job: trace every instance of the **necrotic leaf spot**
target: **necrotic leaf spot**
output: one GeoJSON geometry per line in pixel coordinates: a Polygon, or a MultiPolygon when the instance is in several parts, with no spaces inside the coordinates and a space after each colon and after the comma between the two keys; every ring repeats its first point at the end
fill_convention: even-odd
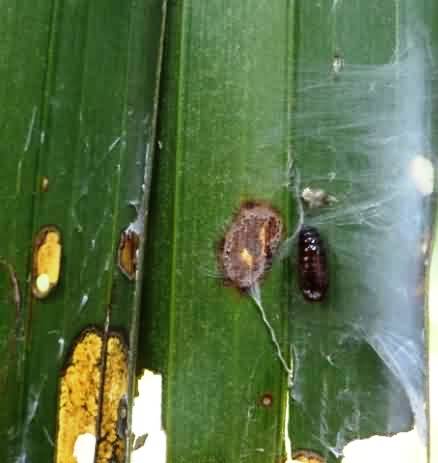
{"type": "Polygon", "coordinates": [[[281,241],[283,230],[283,225],[280,215],[270,206],[260,201],[248,201],[243,203],[226,233],[221,245],[219,255],[219,263],[225,281],[241,290],[247,290],[262,279],[269,267],[281,241]]]}

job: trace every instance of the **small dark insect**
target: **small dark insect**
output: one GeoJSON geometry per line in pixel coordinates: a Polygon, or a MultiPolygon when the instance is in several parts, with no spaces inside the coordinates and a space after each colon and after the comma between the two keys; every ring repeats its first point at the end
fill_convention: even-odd
{"type": "Polygon", "coordinates": [[[328,272],[326,251],[321,236],[316,228],[308,226],[304,226],[299,233],[298,246],[298,271],[299,285],[305,298],[310,301],[320,301],[325,297],[328,287],[328,272]]]}

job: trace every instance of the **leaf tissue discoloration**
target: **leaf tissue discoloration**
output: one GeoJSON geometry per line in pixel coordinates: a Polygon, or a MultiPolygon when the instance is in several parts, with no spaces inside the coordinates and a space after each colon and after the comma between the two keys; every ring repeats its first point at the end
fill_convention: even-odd
{"type": "Polygon", "coordinates": [[[219,252],[219,263],[225,281],[241,290],[247,290],[259,282],[270,267],[273,257],[277,251],[283,235],[283,222],[278,212],[269,205],[260,201],[248,201],[243,203],[235,216],[224,237],[219,252]]]}
{"type": "Polygon", "coordinates": [[[55,226],[47,226],[42,228],[36,237],[35,242],[33,256],[33,268],[32,289],[34,296],[40,299],[47,297],[52,290],[58,285],[61,271],[61,260],[62,254],[61,233],[55,226]]]}
{"type": "Polygon", "coordinates": [[[96,458],[96,463],[121,463],[125,461],[126,443],[126,438],[127,408],[126,397],[128,389],[128,367],[127,350],[122,337],[116,334],[110,334],[106,346],[104,383],[103,384],[102,410],[100,430],[96,458]]]}
{"type": "Polygon", "coordinates": [[[74,447],[78,436],[88,433],[96,436],[99,411],[100,386],[102,381],[102,357],[104,341],[102,333],[92,328],[82,333],[75,344],[60,383],[58,405],[58,427],[56,450],[56,463],[77,463],[74,454],[74,447]]]}
{"type": "Polygon", "coordinates": [[[75,343],[60,382],[58,405],[58,414],[56,456],[56,463],[77,463],[75,455],[75,446],[79,437],[85,435],[95,436],[97,444],[95,454],[95,462],[100,463],[122,463],[126,458],[126,438],[128,377],[128,349],[122,337],[117,333],[111,332],[107,335],[98,329],[88,328],[82,332],[75,343]]]}
{"type": "Polygon", "coordinates": [[[123,274],[130,280],[134,280],[136,275],[139,245],[140,241],[139,236],[135,231],[128,228],[121,233],[120,243],[119,247],[118,258],[118,265],[123,274]]]}
{"type": "Polygon", "coordinates": [[[326,461],[323,457],[316,453],[311,451],[303,450],[297,450],[293,455],[293,461],[295,461],[305,463],[325,463],[326,461]]]}

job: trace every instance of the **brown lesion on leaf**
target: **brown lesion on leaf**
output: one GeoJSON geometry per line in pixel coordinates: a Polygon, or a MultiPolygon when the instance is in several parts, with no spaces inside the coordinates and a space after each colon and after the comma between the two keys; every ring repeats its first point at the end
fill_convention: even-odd
{"type": "Polygon", "coordinates": [[[108,338],[106,352],[106,360],[102,404],[102,414],[100,430],[97,448],[97,452],[96,463],[121,463],[125,460],[126,438],[127,406],[126,401],[128,389],[128,368],[127,349],[121,337],[115,334],[111,334],[108,338]]]}
{"type": "Polygon", "coordinates": [[[126,452],[126,428],[128,411],[126,398],[128,390],[128,356],[127,347],[122,337],[116,333],[107,334],[95,328],[87,328],[79,337],[75,343],[64,372],[60,380],[56,447],[56,463],[78,463],[74,454],[77,438],[85,434],[90,434],[96,437],[95,462],[100,463],[124,463],[126,452]]]}
{"type": "Polygon", "coordinates": [[[93,329],[87,329],[79,338],[75,344],[64,373],[61,378],[59,392],[57,437],[56,446],[56,463],[77,463],[74,453],[74,448],[77,438],[84,433],[96,435],[99,412],[100,392],[100,387],[102,380],[102,370],[103,334],[93,329]]]}
{"type": "Polygon", "coordinates": [[[46,226],[40,230],[35,239],[33,255],[33,266],[32,289],[34,296],[41,299],[46,297],[58,284],[60,278],[62,250],[61,235],[60,231],[55,226],[46,226]]]}
{"type": "Polygon", "coordinates": [[[273,397],[271,393],[265,393],[261,396],[260,401],[260,405],[264,407],[269,408],[272,406],[273,402],[273,397]]]}
{"type": "Polygon", "coordinates": [[[326,462],[325,458],[324,458],[315,452],[310,451],[306,450],[299,450],[295,452],[294,452],[292,456],[294,461],[305,463],[326,463],[326,462]]]}
{"type": "Polygon", "coordinates": [[[261,201],[245,201],[241,206],[225,234],[219,249],[219,264],[225,281],[241,290],[247,290],[262,279],[270,267],[274,256],[281,242],[283,234],[283,222],[278,212],[270,205],[261,201]]]}
{"type": "Polygon", "coordinates": [[[123,274],[131,280],[135,279],[137,267],[138,253],[139,246],[140,242],[139,235],[133,230],[127,228],[126,230],[122,231],[120,239],[119,249],[118,254],[118,265],[123,274]]]}

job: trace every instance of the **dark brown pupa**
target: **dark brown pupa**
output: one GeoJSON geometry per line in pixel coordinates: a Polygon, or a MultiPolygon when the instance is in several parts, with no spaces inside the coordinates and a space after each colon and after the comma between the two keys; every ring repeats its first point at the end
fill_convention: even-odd
{"type": "Polygon", "coordinates": [[[313,302],[323,300],[327,292],[329,280],[328,275],[328,268],[327,257],[325,247],[319,232],[316,228],[308,226],[304,226],[299,233],[298,246],[298,276],[300,289],[306,299],[313,302]]]}

